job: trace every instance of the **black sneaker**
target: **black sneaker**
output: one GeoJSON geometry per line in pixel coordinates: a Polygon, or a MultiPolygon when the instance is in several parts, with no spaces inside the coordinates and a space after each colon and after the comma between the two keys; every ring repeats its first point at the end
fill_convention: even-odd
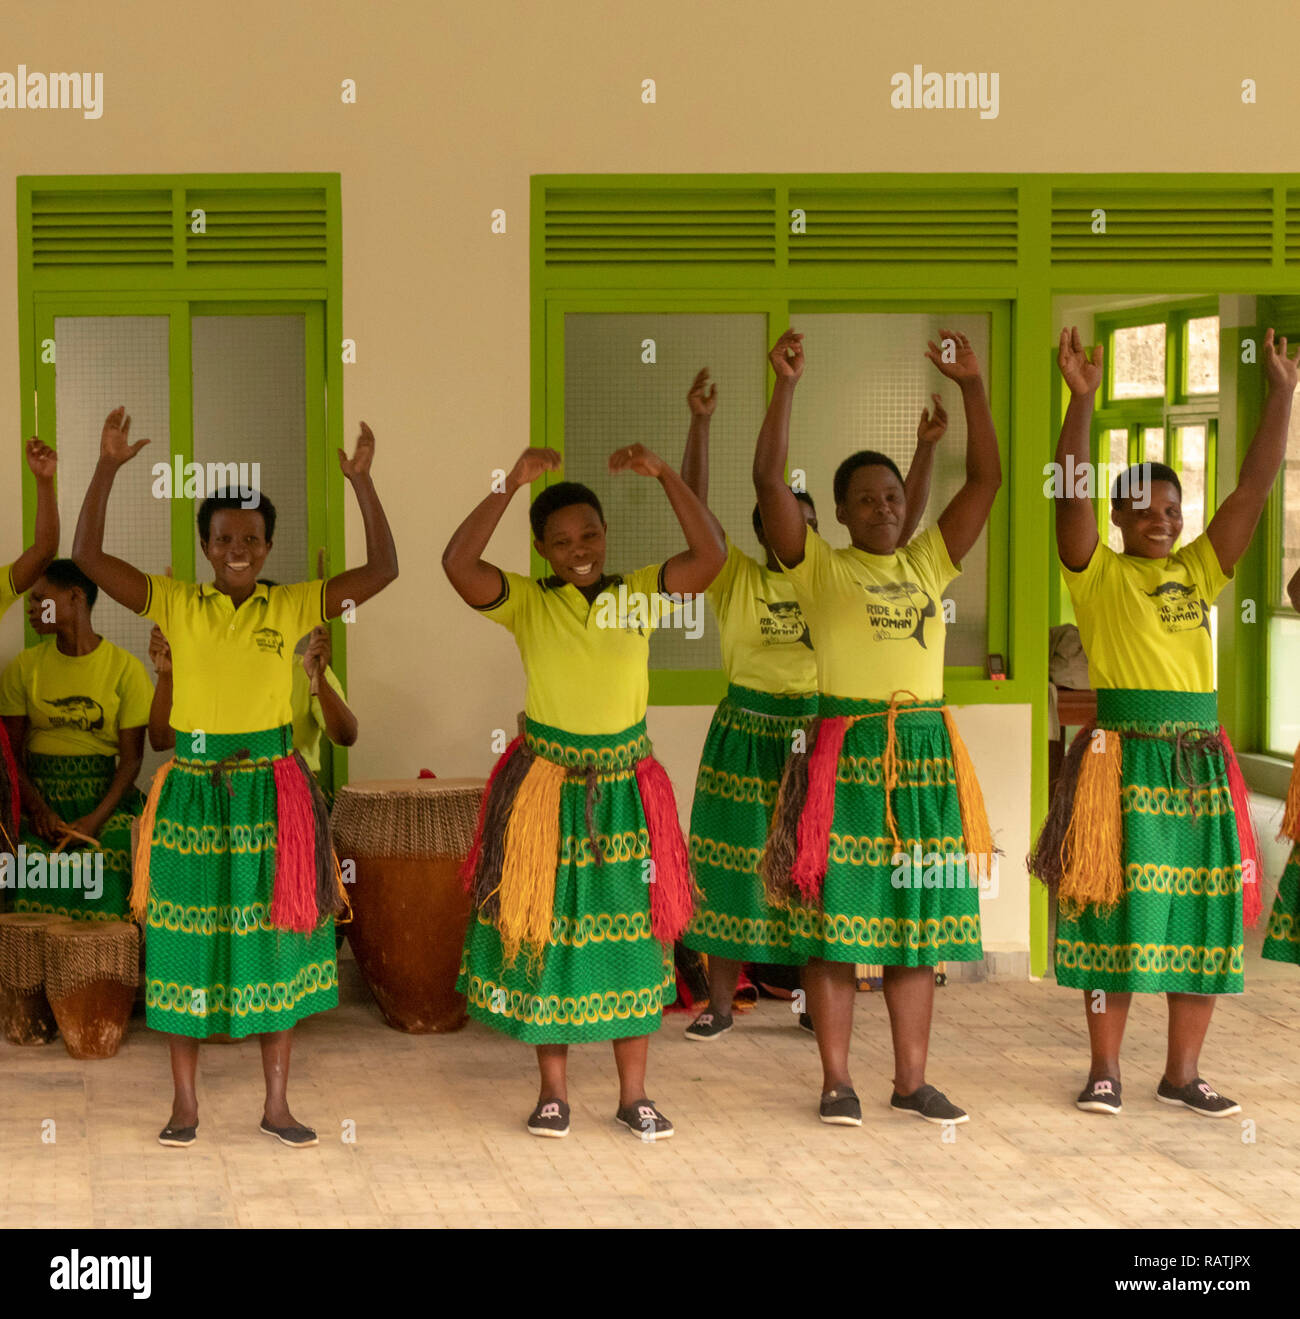
{"type": "Polygon", "coordinates": [[[177,1127],[169,1125],[160,1132],[158,1140],[161,1145],[172,1147],[187,1147],[196,1142],[197,1123],[189,1126],[177,1127]]]}
{"type": "Polygon", "coordinates": [[[616,1114],[616,1120],[640,1137],[643,1141],[653,1141],[671,1138],[674,1133],[673,1124],[657,1110],[652,1101],[643,1098],[629,1105],[620,1108],[616,1114]]]}
{"type": "Polygon", "coordinates": [[[718,1014],[706,1009],[685,1029],[685,1038],[695,1041],[705,1041],[714,1039],[731,1030],[734,1023],[734,1016],[718,1014]]]}
{"type": "Polygon", "coordinates": [[[799,1014],[798,1021],[798,1027],[803,1030],[811,1034],[815,1034],[815,1029],[810,1014],[805,1012],[799,1014]]]}
{"type": "Polygon", "coordinates": [[[527,1130],[532,1134],[539,1137],[560,1138],[568,1137],[570,1127],[570,1107],[566,1101],[551,1099],[539,1102],[527,1120],[527,1130]]]}
{"type": "Polygon", "coordinates": [[[821,1095],[819,1115],[822,1122],[830,1124],[862,1126],[860,1101],[852,1087],[839,1087],[821,1095]]]}
{"type": "Polygon", "coordinates": [[[1211,1118],[1222,1118],[1241,1112],[1240,1104],[1217,1093],[1199,1077],[1187,1086],[1175,1087],[1162,1077],[1156,1096],[1159,1101],[1167,1104],[1183,1106],[1203,1116],[1211,1118]]]}
{"type": "Polygon", "coordinates": [[[1088,1112],[1116,1115],[1122,1113],[1121,1090],[1121,1082],[1112,1078],[1101,1078],[1089,1083],[1076,1100],[1076,1108],[1088,1112]]]}
{"type": "Polygon", "coordinates": [[[913,1114],[927,1121],[938,1124],[960,1124],[969,1121],[969,1114],[954,1105],[932,1085],[925,1084],[909,1096],[902,1096],[895,1090],[891,1098],[890,1105],[895,1112],[913,1114]]]}

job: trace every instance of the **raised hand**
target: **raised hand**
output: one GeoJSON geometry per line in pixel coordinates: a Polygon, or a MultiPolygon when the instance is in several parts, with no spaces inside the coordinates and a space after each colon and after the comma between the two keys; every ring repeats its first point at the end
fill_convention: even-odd
{"type": "Polygon", "coordinates": [[[341,471],[347,479],[352,480],[368,475],[373,461],[375,446],[375,438],[367,423],[360,421],[360,432],[355,445],[353,456],[349,459],[343,449],[338,450],[341,471]]]}
{"type": "Polygon", "coordinates": [[[968,339],[964,334],[940,328],[941,345],[928,341],[927,357],[944,375],[960,384],[980,379],[980,366],[976,355],[968,339]],[[955,360],[945,361],[941,343],[950,339],[955,346],[955,360]]]}
{"type": "Polygon", "coordinates": [[[803,374],[804,362],[802,343],[803,335],[788,328],[780,337],[769,353],[769,360],[778,378],[797,382],[803,374]]]}
{"type": "Polygon", "coordinates": [[[157,674],[170,674],[172,670],[172,659],[169,644],[159,626],[155,624],[151,630],[148,653],[157,674]]]}
{"type": "Polygon", "coordinates": [[[709,380],[709,369],[706,367],[697,374],[687,396],[688,405],[693,416],[711,417],[716,406],[717,398],[717,384],[709,380]]]}
{"type": "Polygon", "coordinates": [[[1267,379],[1271,388],[1282,390],[1287,393],[1294,393],[1300,373],[1300,349],[1297,350],[1297,356],[1293,359],[1288,356],[1288,340],[1284,335],[1279,343],[1275,343],[1274,329],[1269,328],[1265,336],[1263,348],[1263,357],[1267,379]]]}
{"type": "Polygon", "coordinates": [[[116,466],[120,466],[136,456],[138,452],[151,441],[147,438],[133,443],[128,442],[131,419],[126,413],[124,406],[120,406],[108,414],[101,433],[101,459],[107,459],[116,466]]]}
{"type": "Polygon", "coordinates": [[[319,624],[311,631],[309,643],[303,658],[304,669],[310,678],[315,679],[323,675],[325,668],[329,665],[332,655],[329,629],[319,624]]]}
{"type": "Polygon", "coordinates": [[[610,456],[608,466],[611,473],[616,474],[626,471],[649,477],[657,477],[664,471],[665,465],[663,460],[642,444],[636,444],[618,449],[610,456]]]}
{"type": "Polygon", "coordinates": [[[934,408],[933,416],[928,409],[923,409],[917,431],[918,443],[935,443],[940,440],[947,430],[948,416],[943,406],[942,399],[937,392],[931,395],[934,408]]]}
{"type": "Polygon", "coordinates": [[[1082,343],[1077,327],[1072,327],[1068,330],[1062,328],[1058,356],[1058,368],[1074,396],[1086,396],[1094,393],[1102,381],[1104,352],[1102,344],[1096,345],[1090,357],[1082,343]]]}
{"type": "Polygon", "coordinates": [[[507,482],[512,490],[531,484],[546,471],[558,471],[562,464],[561,456],[555,449],[530,447],[523,452],[512,469],[507,482]]]}
{"type": "Polygon", "coordinates": [[[53,480],[57,465],[57,458],[54,450],[34,437],[26,441],[26,457],[29,469],[38,480],[53,480]]]}

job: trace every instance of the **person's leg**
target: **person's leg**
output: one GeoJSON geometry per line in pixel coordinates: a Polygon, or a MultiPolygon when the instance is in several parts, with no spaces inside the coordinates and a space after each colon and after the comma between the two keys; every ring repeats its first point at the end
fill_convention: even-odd
{"type": "Polygon", "coordinates": [[[280,1031],[267,1033],[259,1035],[266,1090],[264,1114],[267,1123],[272,1126],[282,1128],[302,1125],[292,1115],[287,1104],[287,1088],[292,1040],[292,1028],[280,1031]]]}
{"type": "Polygon", "coordinates": [[[1091,1047],[1091,1066],[1088,1079],[1089,1084],[1107,1078],[1120,1081],[1120,1050],[1132,997],[1132,992],[1113,992],[1097,990],[1084,990],[1084,1003],[1091,1047]]]}
{"type": "Polygon", "coordinates": [[[889,1016],[895,1063],[894,1088],[901,1097],[911,1095],[925,1083],[925,1073],[935,985],[935,969],[931,966],[912,967],[884,966],[883,971],[883,988],[889,1016]]]}
{"type": "Polygon", "coordinates": [[[1181,1088],[1191,1084],[1198,1076],[1199,1055],[1211,1018],[1215,1002],[1214,995],[1169,992],[1167,996],[1169,1014],[1167,1056],[1164,1078],[1170,1085],[1181,1088]]]}
{"type": "Polygon", "coordinates": [[[174,1089],[173,1106],[168,1126],[175,1128],[197,1125],[198,1116],[196,1080],[200,1041],[188,1036],[172,1035],[168,1038],[174,1089]]]}
{"type": "Polygon", "coordinates": [[[619,1081],[619,1108],[623,1109],[638,1100],[646,1097],[645,1082],[649,1035],[613,1040],[613,1048],[619,1081]]]}
{"type": "Polygon", "coordinates": [[[708,960],[709,998],[709,1010],[716,1015],[727,1016],[732,1015],[735,995],[743,964],[741,961],[710,955],[708,960]]]}
{"type": "Polygon", "coordinates": [[[536,1048],[540,1076],[539,1105],[552,1100],[567,1102],[567,1058],[569,1045],[565,1044],[538,1044],[536,1048]]]}
{"type": "Polygon", "coordinates": [[[844,1087],[851,1087],[848,1062],[856,988],[855,969],[853,963],[811,959],[803,971],[803,979],[808,1011],[812,1017],[823,1069],[823,1094],[844,1087]]]}

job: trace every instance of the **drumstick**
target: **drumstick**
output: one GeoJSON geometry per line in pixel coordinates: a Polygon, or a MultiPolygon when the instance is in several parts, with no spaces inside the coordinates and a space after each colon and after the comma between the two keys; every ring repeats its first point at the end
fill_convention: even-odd
{"type": "Polygon", "coordinates": [[[60,841],[53,853],[57,855],[62,852],[72,838],[80,839],[91,847],[102,850],[102,844],[95,838],[87,835],[68,826],[64,826],[60,833],[60,841]]]}

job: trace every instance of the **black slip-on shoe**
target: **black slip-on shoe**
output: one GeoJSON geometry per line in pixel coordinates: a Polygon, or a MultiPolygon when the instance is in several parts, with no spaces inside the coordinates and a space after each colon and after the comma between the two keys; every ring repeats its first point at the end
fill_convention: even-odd
{"type": "Polygon", "coordinates": [[[820,1099],[819,1114],[821,1121],[828,1124],[862,1126],[860,1101],[852,1087],[839,1087],[831,1091],[823,1093],[820,1099]]]}
{"type": "Polygon", "coordinates": [[[550,1099],[539,1102],[527,1120],[527,1130],[536,1137],[563,1138],[568,1136],[570,1129],[570,1106],[563,1100],[550,1099]]]}
{"type": "Polygon", "coordinates": [[[968,1114],[953,1104],[932,1085],[925,1084],[906,1097],[894,1091],[890,1103],[891,1109],[896,1112],[911,1114],[936,1124],[960,1124],[969,1121],[968,1114]]]}
{"type": "Polygon", "coordinates": [[[616,1120],[645,1141],[653,1141],[671,1138],[674,1133],[673,1124],[659,1112],[652,1101],[643,1098],[619,1109],[616,1114],[616,1120]]]}
{"type": "Polygon", "coordinates": [[[292,1148],[304,1148],[319,1145],[317,1134],[313,1129],[303,1126],[273,1127],[264,1116],[260,1124],[260,1131],[277,1139],[283,1144],[292,1148]]]}
{"type": "Polygon", "coordinates": [[[1162,1078],[1155,1095],[1159,1101],[1167,1104],[1186,1107],[1204,1117],[1221,1118],[1239,1113],[1242,1109],[1239,1103],[1217,1093],[1199,1076],[1187,1086],[1175,1087],[1162,1078]]]}
{"type": "Polygon", "coordinates": [[[1076,1107],[1085,1112],[1118,1115],[1122,1112],[1121,1091],[1121,1083],[1115,1078],[1101,1078],[1089,1083],[1076,1099],[1076,1107]]]}

